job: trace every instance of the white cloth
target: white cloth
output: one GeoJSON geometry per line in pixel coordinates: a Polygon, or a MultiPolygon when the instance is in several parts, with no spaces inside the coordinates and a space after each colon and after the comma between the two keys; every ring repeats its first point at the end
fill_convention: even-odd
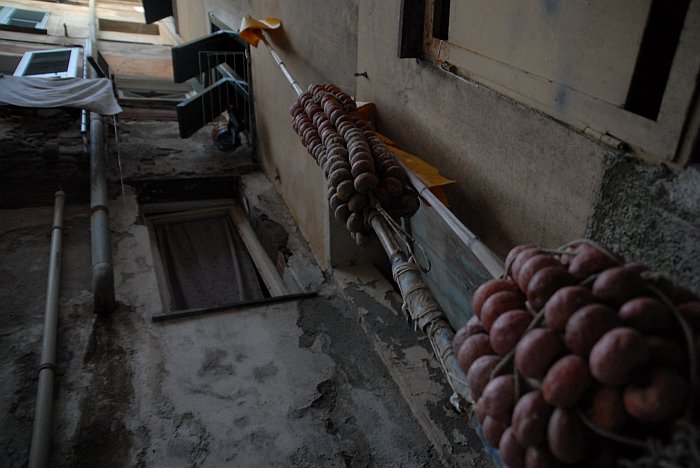
{"type": "Polygon", "coordinates": [[[25,107],[50,108],[61,107],[70,107],[84,109],[104,115],[112,115],[120,113],[122,110],[114,95],[111,82],[108,78],[86,79],[75,78],[59,79],[36,77],[23,77],[6,75],[0,79],[0,104],[10,104],[25,107]]]}

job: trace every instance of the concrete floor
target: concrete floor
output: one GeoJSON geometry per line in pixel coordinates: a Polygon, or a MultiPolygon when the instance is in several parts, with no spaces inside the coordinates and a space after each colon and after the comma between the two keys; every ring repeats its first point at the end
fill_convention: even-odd
{"type": "MultiPolygon", "coordinates": [[[[148,235],[134,195],[127,186],[126,196],[115,200],[110,209],[118,310],[108,317],[96,317],[91,309],[88,206],[68,206],[64,243],[57,383],[55,402],[51,466],[165,466],[395,466],[490,465],[467,422],[448,407],[449,389],[426,341],[419,339],[401,315],[399,297],[373,267],[364,267],[325,276],[315,265],[312,256],[272,186],[259,173],[244,177],[244,191],[255,212],[262,212],[288,231],[286,280],[302,290],[320,292],[318,297],[166,322],[150,321],[162,309],[148,235]]],[[[43,315],[51,215],[51,207],[0,211],[0,299],[6,308],[0,319],[0,432],[0,467],[22,467],[26,463],[31,433],[43,315]]]]}

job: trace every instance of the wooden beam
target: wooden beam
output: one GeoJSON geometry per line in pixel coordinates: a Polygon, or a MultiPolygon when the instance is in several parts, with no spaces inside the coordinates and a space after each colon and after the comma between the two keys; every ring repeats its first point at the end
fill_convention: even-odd
{"type": "Polygon", "coordinates": [[[287,288],[282,279],[279,275],[276,268],[260,243],[251,226],[246,215],[239,205],[234,205],[229,210],[232,220],[252,259],[271,296],[283,296],[288,294],[287,288]]]}
{"type": "Polygon", "coordinates": [[[292,294],[287,295],[248,301],[223,305],[209,308],[191,309],[184,310],[152,316],[152,321],[156,322],[174,319],[192,317],[219,312],[235,311],[239,309],[271,304],[282,302],[291,301],[314,297],[319,293],[316,292],[308,292],[304,293],[292,294]]]}
{"type": "Polygon", "coordinates": [[[437,39],[448,40],[448,35],[450,19],[450,0],[435,0],[434,4],[433,21],[432,36],[437,39]]]}
{"type": "Polygon", "coordinates": [[[422,57],[423,51],[423,40],[425,16],[425,0],[402,0],[400,18],[401,16],[398,50],[398,58],[417,58],[422,57]]]}

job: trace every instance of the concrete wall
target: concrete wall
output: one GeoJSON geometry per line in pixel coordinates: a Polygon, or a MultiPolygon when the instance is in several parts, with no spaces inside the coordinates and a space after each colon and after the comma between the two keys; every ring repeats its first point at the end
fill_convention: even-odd
{"type": "Polygon", "coordinates": [[[587,232],[587,237],[598,240],[624,256],[627,261],[645,264],[655,271],[664,273],[700,294],[700,212],[700,164],[691,165],[676,175],[661,166],[651,166],[634,158],[610,152],[605,160],[605,173],[587,232]]]}
{"type": "Polygon", "coordinates": [[[132,180],[168,179],[184,192],[192,175],[230,175],[244,170],[234,156],[215,151],[205,128],[189,140],[179,140],[175,122],[120,122],[121,171],[110,141],[110,226],[118,309],[108,317],[94,315],[90,275],[90,206],[75,196],[79,185],[89,187],[85,161],[67,154],[80,141],[77,115],[27,111],[27,117],[0,114],[0,140],[13,153],[0,152],[3,181],[18,179],[11,189],[42,206],[0,208],[0,301],[4,306],[0,329],[0,467],[26,467],[33,421],[51,228],[52,208],[45,194],[70,177],[76,185],[68,187],[63,244],[56,383],[49,466],[166,467],[391,465],[439,467],[442,450],[465,459],[483,458],[475,434],[456,416],[446,415],[443,406],[451,394],[428,345],[404,324],[390,286],[356,273],[342,288],[363,299],[361,306],[348,306],[334,282],[326,281],[274,186],[260,173],[244,175],[240,184],[250,210],[266,230],[284,230],[285,277],[300,290],[319,292],[315,297],[165,322],[153,322],[150,318],[163,312],[151,240],[132,180]],[[411,369],[419,375],[407,394],[423,400],[422,414],[449,427],[448,444],[435,451],[433,438],[427,437],[383,363],[389,357],[402,364],[403,379],[411,369]],[[366,335],[360,324],[362,320],[386,327],[387,338],[382,359],[374,351],[377,340],[366,335]],[[56,149],[48,153],[37,143],[46,134],[56,149]],[[372,289],[386,302],[378,305],[367,296],[372,289]],[[75,164],[82,172],[64,175],[75,164]],[[363,291],[355,291],[355,280],[363,283],[363,291]],[[391,338],[394,329],[400,329],[399,340],[391,338]],[[120,175],[125,178],[125,191],[121,192],[120,175]],[[55,164],[69,166],[56,173],[55,164]],[[33,177],[43,186],[32,187],[33,177]]]}
{"type": "MultiPolygon", "coordinates": [[[[653,270],[668,274],[691,288],[700,289],[699,245],[698,220],[697,166],[675,173],[658,166],[648,165],[632,155],[616,151],[549,117],[473,82],[460,78],[424,61],[396,58],[401,0],[361,0],[359,14],[358,70],[368,74],[368,78],[358,78],[358,99],[376,102],[378,110],[378,128],[408,150],[425,158],[457,183],[448,188],[453,210],[461,220],[498,254],[503,255],[514,245],[525,242],[553,248],[576,238],[590,237],[605,243],[631,261],[645,263],[653,270]]],[[[455,291],[437,290],[438,297],[450,296],[455,291]]]]}
{"type": "Polygon", "coordinates": [[[206,2],[199,0],[176,0],[173,4],[175,12],[177,17],[178,33],[186,42],[208,34],[208,21],[205,6],[206,2]]]}
{"type": "MultiPolygon", "coordinates": [[[[465,82],[428,63],[397,59],[400,0],[356,2],[305,2],[303,10],[296,2],[267,1],[234,3],[228,10],[241,16],[248,13],[256,17],[274,16],[283,19],[283,30],[272,34],[273,42],[299,83],[334,82],[360,99],[375,102],[378,107],[378,127],[404,147],[438,166],[444,174],[458,181],[450,190],[458,216],[501,255],[514,243],[531,242],[546,245],[555,245],[583,235],[601,176],[604,147],[542,115],[486,89],[465,82]],[[355,71],[368,72],[368,78],[352,77],[355,71]]],[[[343,244],[343,231],[329,232],[322,174],[308,156],[289,126],[288,109],[295,97],[266,50],[253,50],[254,90],[260,137],[260,154],[265,171],[274,179],[322,265],[346,250],[335,246],[336,242],[343,244]]]]}
{"type": "MultiPolygon", "coordinates": [[[[593,219],[598,219],[596,226],[609,225],[609,232],[634,231],[633,219],[600,223],[611,198],[623,204],[634,199],[635,194],[605,182],[621,169],[610,163],[610,148],[551,117],[478,84],[444,71],[431,62],[396,58],[401,0],[362,0],[351,2],[300,2],[263,1],[211,2],[231,16],[279,17],[283,22],[283,29],[272,34],[272,41],[299,83],[334,82],[362,100],[378,104],[377,127],[409,151],[422,156],[458,182],[448,188],[455,214],[497,253],[503,256],[514,244],[529,243],[552,247],[587,235],[612,240],[606,233],[589,229],[593,219]],[[352,77],[355,71],[367,73],[368,77],[352,77]]],[[[260,140],[260,157],[265,171],[275,182],[322,265],[345,262],[359,252],[347,250],[344,231],[327,215],[322,175],[289,128],[288,108],[295,97],[267,52],[261,48],[253,51],[254,86],[260,140]]],[[[659,258],[671,258],[675,246],[666,243],[653,246],[659,258]]],[[[652,267],[674,274],[676,265],[668,262],[654,262],[651,255],[645,255],[652,267]]],[[[679,208],[671,205],[657,208],[676,220],[679,208]]],[[[630,174],[628,188],[646,179],[630,174]]],[[[694,239],[678,225],[684,242],[694,239]]],[[[614,242],[623,253],[627,246],[614,242]]],[[[640,242],[627,237],[629,244],[640,242]]]]}
{"type": "MultiPolygon", "coordinates": [[[[305,149],[292,129],[289,108],[297,97],[265,47],[261,46],[252,50],[253,76],[253,89],[258,131],[258,154],[262,167],[284,198],[320,264],[327,267],[334,263],[347,263],[360,257],[361,253],[344,230],[328,213],[325,181],[321,170],[305,149]]],[[[302,87],[315,83],[334,83],[352,94],[356,92],[353,74],[356,70],[357,54],[357,1],[340,2],[267,0],[258,2],[213,2],[213,13],[219,17],[240,19],[247,14],[257,18],[276,17],[283,20],[283,29],[271,33],[271,42],[302,87]]]]}
{"type": "Polygon", "coordinates": [[[512,245],[524,242],[552,246],[583,235],[601,176],[604,148],[553,120],[488,89],[463,80],[423,61],[396,58],[401,0],[378,1],[362,0],[360,4],[358,59],[358,70],[368,72],[368,79],[358,78],[358,98],[376,102],[378,109],[378,128],[407,149],[439,167],[443,174],[457,181],[448,191],[453,201],[453,209],[461,220],[499,254],[504,254],[512,245]]]}

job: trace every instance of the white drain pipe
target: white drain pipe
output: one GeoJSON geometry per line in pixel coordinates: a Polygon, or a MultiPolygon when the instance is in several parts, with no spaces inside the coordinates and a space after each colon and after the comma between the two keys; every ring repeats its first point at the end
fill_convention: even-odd
{"type": "Polygon", "coordinates": [[[64,204],[64,192],[58,191],[55,196],[54,214],[51,241],[51,249],[48,276],[43,336],[42,343],[34,421],[28,468],[42,468],[47,466],[48,462],[51,437],[51,426],[55,369],[60,276],[60,268],[61,264],[64,204]]]}

